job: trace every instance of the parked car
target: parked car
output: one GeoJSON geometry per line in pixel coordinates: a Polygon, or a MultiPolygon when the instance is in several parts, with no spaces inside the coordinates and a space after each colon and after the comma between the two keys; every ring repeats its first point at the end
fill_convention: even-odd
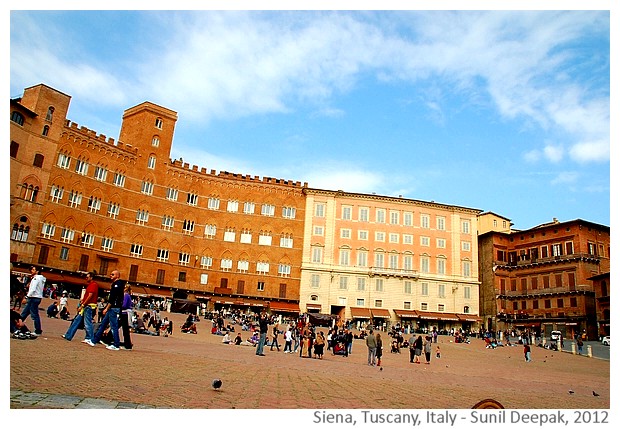
{"type": "Polygon", "coordinates": [[[551,331],[551,337],[550,335],[551,340],[556,341],[560,340],[561,336],[562,336],[562,332],[560,331],[551,331]]]}
{"type": "Polygon", "coordinates": [[[605,336],[604,338],[603,336],[602,343],[603,345],[610,346],[610,336],[605,336]]]}

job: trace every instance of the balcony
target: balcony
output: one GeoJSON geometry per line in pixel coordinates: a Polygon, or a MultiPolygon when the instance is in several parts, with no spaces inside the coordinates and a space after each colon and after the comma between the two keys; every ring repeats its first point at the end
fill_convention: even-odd
{"type": "Polygon", "coordinates": [[[398,269],[382,268],[374,267],[370,267],[367,274],[371,277],[375,276],[392,277],[409,278],[416,279],[420,276],[416,270],[398,269]]]}
{"type": "Polygon", "coordinates": [[[562,287],[547,288],[529,289],[525,291],[521,290],[511,291],[506,291],[498,294],[498,298],[501,297],[531,297],[549,295],[572,294],[576,292],[589,292],[593,293],[593,287],[589,285],[577,285],[572,288],[568,286],[562,287]]]}
{"type": "Polygon", "coordinates": [[[587,262],[596,264],[600,263],[600,257],[584,253],[577,254],[563,255],[542,258],[533,258],[507,262],[503,261],[494,261],[494,266],[498,269],[503,269],[509,271],[516,269],[533,268],[553,264],[577,262],[587,262]]]}

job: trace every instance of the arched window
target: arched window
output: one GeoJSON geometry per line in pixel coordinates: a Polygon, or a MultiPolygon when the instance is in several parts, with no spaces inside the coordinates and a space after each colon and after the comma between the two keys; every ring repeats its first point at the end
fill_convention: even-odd
{"type": "Polygon", "coordinates": [[[24,122],[24,118],[22,114],[16,111],[13,111],[11,115],[11,120],[21,126],[23,126],[24,122]]]}
{"type": "Polygon", "coordinates": [[[48,136],[50,127],[48,126],[50,125],[45,125],[43,128],[42,135],[44,136],[48,136]]]}
{"type": "Polygon", "coordinates": [[[22,242],[27,242],[30,227],[27,225],[15,223],[13,226],[12,234],[10,239],[22,242]]]}
{"type": "Polygon", "coordinates": [[[50,106],[48,109],[46,117],[46,120],[51,122],[53,119],[54,107],[50,106]]]}
{"type": "Polygon", "coordinates": [[[38,186],[35,186],[31,184],[26,183],[22,183],[22,198],[25,200],[32,202],[36,202],[37,195],[39,190],[38,186]]]}

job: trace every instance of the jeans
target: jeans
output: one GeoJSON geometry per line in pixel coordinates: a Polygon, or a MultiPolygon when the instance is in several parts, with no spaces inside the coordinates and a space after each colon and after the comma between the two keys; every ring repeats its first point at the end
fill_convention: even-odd
{"type": "Polygon", "coordinates": [[[79,313],[76,316],[73,320],[70,326],[65,334],[65,339],[71,341],[77,331],[82,319],[84,320],[85,339],[93,341],[93,309],[87,305],[84,309],[83,315],[79,313]]]}
{"type": "Polygon", "coordinates": [[[106,313],[92,341],[96,344],[99,342],[104,332],[108,325],[109,325],[113,336],[114,346],[118,348],[120,345],[120,341],[118,329],[119,329],[119,322],[120,308],[110,308],[106,313]]]}
{"type": "Polygon", "coordinates": [[[368,347],[368,365],[375,365],[376,363],[376,348],[374,347],[368,347]]]}
{"type": "Polygon", "coordinates": [[[132,344],[130,334],[129,318],[129,314],[124,312],[123,311],[120,315],[120,322],[123,334],[123,342],[124,346],[127,350],[132,348],[132,344]]]}
{"type": "Polygon", "coordinates": [[[39,306],[42,298],[27,297],[27,302],[21,314],[21,318],[25,321],[29,314],[33,320],[34,326],[34,331],[37,335],[42,333],[41,322],[39,314],[39,306]]]}
{"type": "Polygon", "coordinates": [[[266,341],[266,337],[267,333],[262,333],[261,331],[259,341],[257,345],[256,355],[264,354],[264,346],[266,341]]]}

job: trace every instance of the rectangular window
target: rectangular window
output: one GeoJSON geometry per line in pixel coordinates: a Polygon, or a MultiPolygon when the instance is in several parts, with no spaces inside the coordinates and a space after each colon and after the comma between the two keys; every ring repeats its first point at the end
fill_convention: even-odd
{"type": "Polygon", "coordinates": [[[187,273],[183,271],[180,271],[178,275],[178,281],[181,282],[186,282],[187,280],[187,273]]]}
{"type": "Polygon", "coordinates": [[[213,210],[219,210],[220,200],[217,198],[212,197],[208,199],[208,203],[207,205],[208,209],[213,210]]]}
{"type": "Polygon", "coordinates": [[[132,243],[130,249],[130,256],[136,257],[140,257],[142,254],[143,250],[143,246],[138,244],[132,243]]]}
{"type": "Polygon", "coordinates": [[[360,222],[368,222],[369,216],[369,209],[366,207],[360,207],[358,216],[360,222]]]}
{"type": "Polygon", "coordinates": [[[420,303],[420,309],[423,311],[427,311],[428,309],[428,303],[420,303]]]}
{"type": "Polygon", "coordinates": [[[389,268],[394,270],[398,269],[398,254],[390,254],[389,257],[389,268]]]}
{"type": "Polygon", "coordinates": [[[249,261],[245,260],[239,260],[237,264],[237,271],[241,273],[247,273],[249,269],[249,261]]]}
{"type": "Polygon", "coordinates": [[[318,274],[312,274],[311,277],[311,288],[319,288],[320,286],[320,275],[318,274]]]}
{"type": "Polygon", "coordinates": [[[461,247],[463,251],[471,251],[471,242],[466,241],[462,241],[462,247],[461,247]]]}
{"type": "Polygon", "coordinates": [[[69,195],[68,201],[68,205],[73,208],[79,208],[82,198],[82,194],[77,192],[77,191],[72,190],[69,195]]]}
{"type": "Polygon", "coordinates": [[[149,155],[147,166],[148,169],[154,169],[156,164],[156,157],[152,155],[150,157],[149,155]]]}
{"type": "Polygon", "coordinates": [[[421,295],[426,296],[430,295],[429,294],[429,287],[428,283],[421,283],[421,295]]]}
{"type": "Polygon", "coordinates": [[[366,279],[362,277],[358,277],[357,280],[357,290],[360,291],[364,291],[366,288],[366,279]]]}
{"type": "Polygon", "coordinates": [[[367,267],[368,265],[368,252],[364,250],[360,250],[357,254],[357,266],[360,267],[367,267]]]}
{"type": "Polygon", "coordinates": [[[252,202],[245,202],[244,205],[244,211],[243,209],[244,214],[254,214],[255,212],[255,204],[252,202]]]}
{"type": "Polygon", "coordinates": [[[156,256],[157,261],[163,262],[167,262],[169,258],[169,250],[167,249],[158,249],[157,252],[157,258],[156,256]]]}
{"type": "Polygon", "coordinates": [[[423,228],[427,229],[430,228],[430,215],[426,214],[421,214],[420,217],[420,227],[423,228]]]}
{"type": "Polygon", "coordinates": [[[560,244],[553,244],[552,247],[552,256],[556,257],[557,256],[561,256],[562,254],[562,245],[560,244]]]}
{"type": "Polygon", "coordinates": [[[85,161],[81,159],[77,159],[75,171],[78,174],[83,175],[87,175],[89,164],[85,161]]]}
{"type": "Polygon", "coordinates": [[[104,167],[98,166],[95,169],[94,176],[95,180],[103,182],[105,182],[107,177],[107,171],[104,167]]]}
{"type": "Polygon", "coordinates": [[[295,219],[296,217],[296,208],[292,207],[283,207],[282,210],[282,217],[286,219],[295,219]]]}
{"type": "Polygon", "coordinates": [[[340,237],[344,239],[350,239],[351,237],[351,229],[346,228],[342,228],[340,231],[340,237]]]}
{"type": "Polygon", "coordinates": [[[403,307],[406,311],[407,310],[411,309],[411,303],[410,301],[407,301],[403,302],[403,307]]]}
{"type": "Polygon", "coordinates": [[[211,239],[215,238],[217,230],[216,226],[214,225],[205,225],[205,236],[210,239],[211,239]]]}
{"type": "Polygon", "coordinates": [[[68,169],[70,166],[70,162],[71,160],[70,156],[66,155],[67,154],[60,153],[58,156],[57,166],[60,168],[64,169],[68,169]]]}
{"type": "Polygon", "coordinates": [[[313,235],[319,236],[323,236],[323,232],[324,230],[323,226],[314,226],[313,231],[313,235]]]}
{"type": "Polygon", "coordinates": [[[69,253],[69,249],[66,247],[61,247],[59,256],[60,260],[68,260],[69,253]]]}
{"type": "Polygon", "coordinates": [[[259,236],[259,240],[258,244],[261,245],[267,246],[271,246],[272,242],[272,236],[267,232],[262,232],[262,230],[259,236]]]}
{"type": "Polygon", "coordinates": [[[154,184],[148,181],[143,181],[141,185],[141,193],[145,194],[146,195],[151,195],[153,194],[154,184]]]}
{"type": "Polygon", "coordinates": [[[423,273],[429,273],[430,265],[430,258],[427,256],[421,256],[420,259],[420,271],[423,273]]]}
{"type": "Polygon", "coordinates": [[[407,271],[412,271],[413,269],[413,256],[411,255],[404,255],[403,258],[403,269],[407,271]]]}
{"type": "Polygon", "coordinates": [[[278,267],[278,275],[282,277],[290,277],[291,273],[291,266],[287,264],[279,264],[278,267]]]}
{"type": "Polygon", "coordinates": [[[322,261],[323,248],[321,247],[316,247],[316,246],[312,248],[312,262],[315,263],[321,263],[322,261]]]}
{"type": "Polygon", "coordinates": [[[251,244],[252,240],[252,236],[251,231],[247,230],[243,230],[240,235],[240,243],[249,244],[251,244]]]}
{"type": "Polygon", "coordinates": [[[339,280],[339,289],[342,290],[347,290],[348,288],[348,277],[344,276],[341,276],[339,280]]]}
{"type": "Polygon", "coordinates": [[[443,298],[445,298],[445,285],[443,284],[439,284],[438,287],[438,297],[443,298]]]}
{"type": "Polygon", "coordinates": [[[106,252],[110,252],[113,248],[113,239],[108,237],[104,237],[102,238],[101,249],[106,252]]]}
{"type": "Polygon", "coordinates": [[[224,233],[224,241],[229,242],[235,242],[236,236],[234,229],[229,228],[228,227],[224,233]]]}
{"type": "Polygon", "coordinates": [[[471,299],[471,287],[469,286],[465,286],[463,290],[464,290],[464,298],[467,299],[471,299]]]}
{"type": "Polygon", "coordinates": [[[117,172],[114,175],[113,184],[118,187],[124,187],[125,181],[125,175],[121,173],[117,172]]]}
{"type": "Polygon", "coordinates": [[[543,278],[543,288],[550,288],[550,276],[548,275],[544,275],[543,278]]]}
{"type": "Polygon", "coordinates": [[[368,231],[363,230],[359,230],[358,233],[358,239],[361,240],[368,240],[368,231]]]}
{"type": "Polygon", "coordinates": [[[61,240],[66,243],[70,243],[73,241],[74,237],[75,231],[72,230],[67,228],[63,228],[61,231],[61,240]]]}
{"type": "Polygon", "coordinates": [[[288,234],[283,234],[280,239],[280,247],[287,248],[293,248],[293,239],[292,235],[288,234]]]}
{"type": "Polygon", "coordinates": [[[445,310],[445,305],[443,304],[438,304],[438,307],[437,308],[439,312],[444,312],[445,310]]]}
{"type": "Polygon", "coordinates": [[[437,262],[437,274],[442,274],[442,275],[446,273],[446,260],[444,259],[438,259],[437,262]]]}
{"type": "Polygon", "coordinates": [[[365,300],[362,298],[357,298],[356,301],[356,305],[359,307],[364,307],[365,303],[365,300]]]}
{"type": "Polygon", "coordinates": [[[85,247],[92,247],[94,243],[94,238],[95,238],[94,234],[84,232],[81,237],[80,244],[85,247]]]}
{"type": "Polygon", "coordinates": [[[191,206],[197,206],[198,202],[198,195],[193,193],[188,193],[187,196],[187,204],[191,206]]]}
{"type": "Polygon", "coordinates": [[[315,205],[314,216],[317,217],[324,217],[325,215],[325,204],[321,203],[316,203],[315,205]]]}
{"type": "Polygon", "coordinates": [[[392,243],[399,243],[399,234],[395,233],[390,233],[389,236],[389,242],[392,243]]]}
{"type": "Polygon", "coordinates": [[[148,223],[149,213],[148,211],[138,209],[136,212],[136,223],[140,225],[144,225],[148,223]]]}
{"type": "Polygon", "coordinates": [[[224,271],[231,271],[232,269],[233,263],[232,259],[227,258],[223,258],[220,262],[220,268],[224,271]]]}
{"type": "Polygon", "coordinates": [[[257,273],[260,274],[268,274],[269,272],[270,267],[268,262],[258,262],[257,265],[257,273]]]}
{"type": "Polygon", "coordinates": [[[376,253],[375,255],[374,262],[374,266],[377,268],[384,268],[384,254],[382,253],[376,253]]]}
{"type": "Polygon", "coordinates": [[[404,212],[403,215],[403,225],[406,226],[413,226],[413,213],[409,212],[404,212]]]}
{"type": "Polygon", "coordinates": [[[430,237],[421,236],[420,238],[420,242],[421,246],[425,246],[426,247],[430,246],[430,237]]]}
{"type": "Polygon", "coordinates": [[[386,223],[386,213],[385,209],[377,209],[376,212],[376,223],[386,223]]]}
{"type": "Polygon", "coordinates": [[[377,308],[381,308],[383,303],[383,301],[381,300],[375,300],[374,306],[377,308]]]}
{"type": "Polygon", "coordinates": [[[239,202],[235,200],[229,200],[227,203],[227,212],[235,213],[238,212],[239,208],[239,202]]]}
{"type": "Polygon", "coordinates": [[[208,269],[212,267],[213,263],[213,261],[212,257],[203,255],[202,257],[201,255],[200,266],[200,267],[204,269],[208,269]]]}
{"type": "Polygon", "coordinates": [[[51,189],[51,195],[50,193],[51,201],[54,202],[58,203],[62,200],[64,192],[64,188],[61,188],[55,185],[53,185],[51,189]]]}
{"type": "Polygon", "coordinates": [[[156,284],[164,284],[165,278],[165,270],[161,269],[158,269],[157,271],[156,280],[156,284]]]}
{"type": "Polygon", "coordinates": [[[182,231],[184,234],[189,234],[193,233],[194,229],[194,221],[189,220],[186,219],[185,221],[184,219],[182,231]]]}
{"type": "Polygon", "coordinates": [[[342,220],[351,220],[351,216],[352,208],[351,206],[342,206],[342,220]]]}
{"type": "Polygon", "coordinates": [[[470,277],[471,275],[471,262],[469,261],[463,261],[462,264],[462,275],[465,277],[470,277]]]}
{"type": "Polygon", "coordinates": [[[347,249],[341,249],[340,251],[339,264],[343,266],[349,266],[350,262],[350,251],[347,249]]]}
{"type": "Polygon", "coordinates": [[[162,229],[164,230],[171,231],[174,226],[174,217],[168,215],[164,215],[162,218],[162,229]]]}
{"type": "Polygon", "coordinates": [[[446,240],[444,239],[438,238],[436,242],[436,243],[437,248],[442,248],[442,249],[446,247],[446,240]]]}
{"type": "Polygon", "coordinates": [[[177,201],[178,199],[178,190],[173,188],[168,188],[167,191],[166,195],[166,199],[172,201],[177,201]]]}
{"type": "Polygon", "coordinates": [[[410,245],[414,244],[413,243],[413,235],[409,234],[403,234],[402,239],[403,244],[410,245]]]}
{"type": "Polygon", "coordinates": [[[437,229],[440,230],[445,230],[446,226],[445,225],[445,217],[441,216],[437,216],[436,219],[437,229]]]}
{"type": "Polygon", "coordinates": [[[399,212],[395,211],[390,211],[390,224],[393,225],[399,225],[399,212]]]}
{"type": "Polygon", "coordinates": [[[261,215],[273,217],[275,213],[275,207],[274,205],[266,204],[262,204],[261,209],[261,215]]]}
{"type": "Polygon", "coordinates": [[[260,291],[264,291],[265,289],[265,282],[261,281],[260,280],[257,284],[257,290],[260,291]]]}
{"type": "Polygon", "coordinates": [[[383,290],[384,286],[383,279],[379,278],[375,279],[375,291],[379,292],[383,292],[384,288],[383,290]]]}
{"type": "Polygon", "coordinates": [[[469,220],[464,220],[461,225],[462,227],[462,233],[467,234],[469,234],[471,229],[470,226],[471,225],[469,220]]]}
{"type": "Polygon", "coordinates": [[[563,286],[562,278],[562,274],[556,274],[555,277],[555,286],[558,287],[558,288],[563,286]]]}
{"type": "Polygon", "coordinates": [[[385,242],[385,232],[381,232],[377,231],[376,233],[375,231],[375,241],[384,242],[385,242]]]}
{"type": "Polygon", "coordinates": [[[405,281],[404,284],[404,293],[407,294],[412,294],[412,282],[410,281],[405,281]]]}

